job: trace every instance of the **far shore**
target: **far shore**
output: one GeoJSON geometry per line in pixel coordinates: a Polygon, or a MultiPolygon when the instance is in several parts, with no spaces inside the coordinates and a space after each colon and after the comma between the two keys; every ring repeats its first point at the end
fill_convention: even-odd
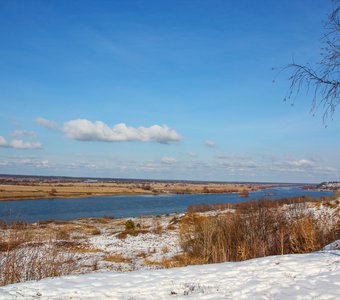
{"type": "Polygon", "coordinates": [[[79,198],[97,196],[130,195],[147,195],[170,194],[203,194],[240,193],[240,196],[247,196],[248,193],[268,188],[289,185],[287,184],[277,184],[239,183],[200,183],[147,181],[145,182],[64,182],[53,182],[31,181],[26,180],[19,182],[2,182],[0,185],[0,201],[10,201],[38,199],[79,198]]]}

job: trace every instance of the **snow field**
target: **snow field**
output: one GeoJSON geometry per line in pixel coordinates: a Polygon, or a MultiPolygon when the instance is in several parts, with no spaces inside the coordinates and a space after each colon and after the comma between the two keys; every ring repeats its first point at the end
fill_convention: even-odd
{"type": "MultiPolygon", "coordinates": [[[[163,216],[160,218],[143,218],[143,228],[150,228],[150,232],[134,235],[127,235],[126,238],[122,239],[118,237],[119,233],[114,233],[108,228],[104,228],[100,235],[89,237],[88,242],[91,247],[99,249],[109,255],[120,255],[125,258],[130,259],[129,263],[119,263],[113,264],[99,259],[99,269],[110,268],[110,265],[121,270],[148,269],[155,268],[155,265],[148,265],[144,262],[147,256],[148,261],[155,262],[160,261],[164,258],[169,258],[176,255],[181,252],[178,239],[178,226],[174,225],[174,230],[166,230],[167,226],[171,225],[171,220],[174,216],[169,217],[163,216]],[[152,232],[158,227],[163,229],[159,232],[152,232]]],[[[140,224],[141,218],[131,218],[136,224],[140,224]]]]}
{"type": "Polygon", "coordinates": [[[46,279],[36,282],[27,282],[5,286],[0,289],[0,299],[48,299],[52,300],[67,299],[122,299],[126,300],[159,299],[306,299],[340,299],[340,250],[335,250],[318,252],[308,254],[276,256],[255,259],[247,261],[234,263],[234,262],[206,265],[202,265],[160,270],[142,270],[125,273],[110,272],[81,275],[74,275],[51,279],[46,279]]]}

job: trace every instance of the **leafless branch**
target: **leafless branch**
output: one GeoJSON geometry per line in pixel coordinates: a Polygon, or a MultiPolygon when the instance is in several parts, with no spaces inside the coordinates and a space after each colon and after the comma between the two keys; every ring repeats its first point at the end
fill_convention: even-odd
{"type": "Polygon", "coordinates": [[[325,45],[322,49],[322,58],[316,67],[312,67],[308,64],[304,65],[293,62],[284,68],[294,70],[289,78],[290,86],[287,98],[291,100],[296,98],[304,89],[307,93],[312,90],[312,103],[311,112],[315,113],[321,106],[324,113],[323,118],[324,123],[331,117],[332,117],[340,101],[340,97],[339,93],[340,83],[340,22],[339,18],[340,10],[339,1],[335,1],[335,6],[328,18],[328,21],[325,26],[326,32],[322,40],[325,45]]]}

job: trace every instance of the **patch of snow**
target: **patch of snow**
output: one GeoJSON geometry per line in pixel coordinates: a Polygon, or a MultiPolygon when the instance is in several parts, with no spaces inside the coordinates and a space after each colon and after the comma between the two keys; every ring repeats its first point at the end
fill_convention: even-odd
{"type": "Polygon", "coordinates": [[[307,254],[275,256],[260,258],[242,262],[233,262],[217,264],[191,266],[179,268],[147,271],[143,270],[126,273],[109,272],[67,276],[51,279],[46,279],[36,282],[27,282],[5,286],[0,289],[0,299],[48,299],[52,300],[63,299],[131,299],[135,300],[148,299],[281,299],[340,299],[340,285],[340,251],[334,251],[318,252],[307,254]]]}
{"type": "Polygon", "coordinates": [[[326,251],[336,250],[340,250],[340,240],[337,240],[332,243],[325,246],[324,249],[326,251]]]}

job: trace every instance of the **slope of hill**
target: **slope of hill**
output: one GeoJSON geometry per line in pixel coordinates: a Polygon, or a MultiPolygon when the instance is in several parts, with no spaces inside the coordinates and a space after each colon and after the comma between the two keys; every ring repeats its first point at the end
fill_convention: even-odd
{"type": "MultiPolygon", "coordinates": [[[[149,271],[144,270],[126,273],[118,273],[112,272],[70,276],[27,282],[5,286],[0,289],[0,299],[127,299],[133,300],[142,299],[276,299],[340,299],[340,250],[328,250],[308,254],[275,256],[260,258],[242,262],[200,265],[178,268],[149,271]]],[[[337,249],[340,243],[338,240],[331,248],[329,245],[327,249],[337,249]]]]}

